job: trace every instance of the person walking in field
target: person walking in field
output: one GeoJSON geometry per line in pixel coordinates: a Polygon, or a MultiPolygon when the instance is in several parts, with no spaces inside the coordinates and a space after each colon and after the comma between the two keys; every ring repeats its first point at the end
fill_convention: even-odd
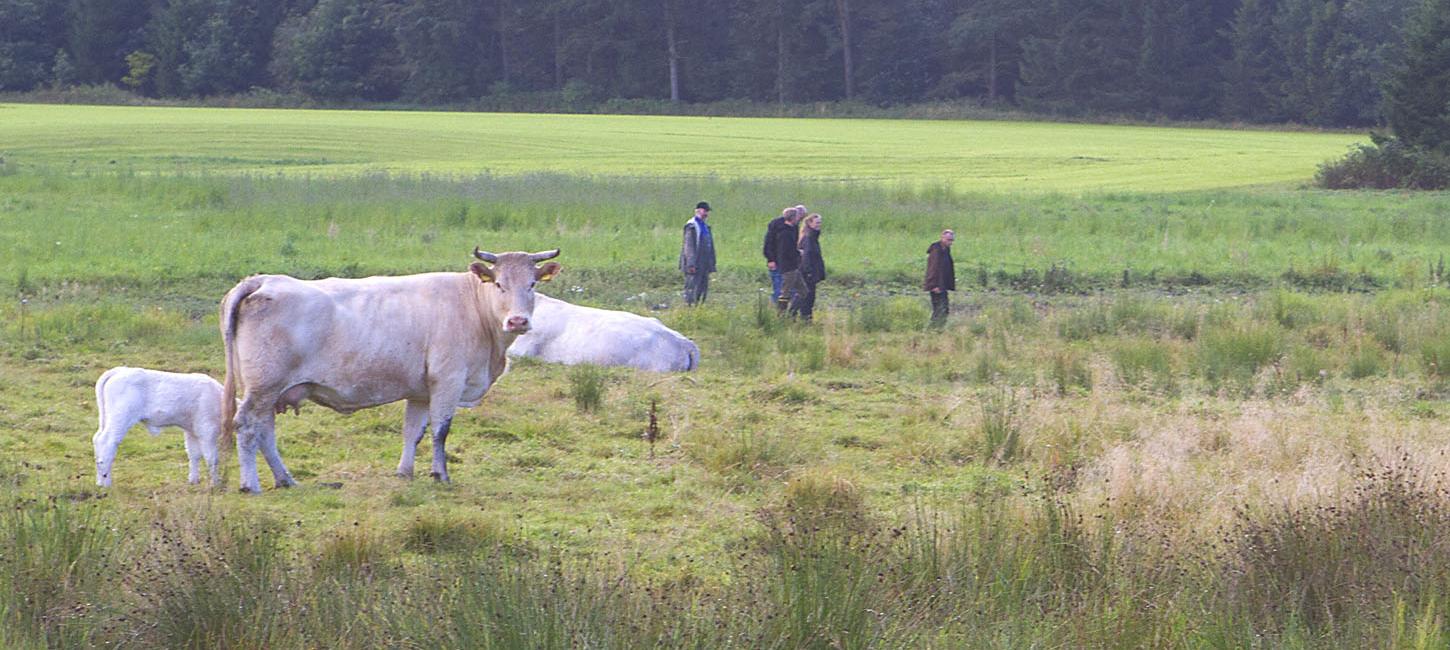
{"type": "Polygon", "coordinates": [[[932,307],[931,325],[938,328],[945,324],[950,310],[949,305],[948,292],[955,290],[954,265],[950,250],[955,238],[954,232],[950,229],[942,230],[939,240],[931,244],[927,251],[927,265],[924,282],[924,289],[930,294],[932,307]]]}
{"type": "Polygon", "coordinates": [[[819,240],[821,234],[822,218],[820,214],[812,213],[802,221],[798,244],[798,248],[801,254],[800,271],[803,283],[803,289],[791,303],[790,311],[792,316],[796,316],[808,323],[812,321],[816,294],[816,286],[827,277],[819,240]]]}
{"type": "Polygon", "coordinates": [[[711,209],[708,203],[702,201],[697,204],[694,216],[684,224],[682,248],[679,260],[679,266],[684,275],[684,298],[687,305],[694,305],[704,301],[708,294],[709,274],[716,271],[716,255],[711,231],[706,222],[711,209]]]}
{"type": "Polygon", "coordinates": [[[799,236],[798,226],[805,213],[802,208],[788,208],[779,219],[772,221],[767,233],[765,244],[765,252],[768,262],[768,267],[780,274],[781,286],[779,293],[773,294],[779,314],[785,315],[792,298],[804,289],[799,268],[800,264],[800,253],[797,247],[799,236]]]}
{"type": "Polygon", "coordinates": [[[798,220],[806,214],[803,204],[794,207],[785,209],[780,216],[769,222],[763,242],[763,251],[772,287],[771,299],[772,303],[779,304],[783,283],[783,276],[776,259],[776,246],[775,242],[780,230],[788,227],[794,232],[794,227],[788,222],[792,219],[798,220]]]}

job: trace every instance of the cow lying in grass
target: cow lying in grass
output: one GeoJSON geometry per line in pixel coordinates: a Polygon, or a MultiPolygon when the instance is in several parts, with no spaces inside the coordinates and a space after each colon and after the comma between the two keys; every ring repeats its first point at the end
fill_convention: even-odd
{"type": "Polygon", "coordinates": [[[138,423],[144,423],[152,435],[157,435],[163,427],[174,426],[182,429],[189,462],[188,482],[194,484],[199,482],[199,461],[205,459],[213,486],[219,484],[218,466],[218,443],[222,430],[222,384],[202,373],[183,374],[129,367],[115,367],[103,373],[96,383],[96,398],[99,415],[99,429],[93,437],[97,484],[104,487],[112,484],[111,470],[119,444],[129,430],[138,423]]]}
{"type": "Polygon", "coordinates": [[[690,371],[698,366],[699,350],[691,340],[662,324],[659,320],[627,312],[583,307],[537,293],[535,300],[533,329],[518,337],[508,350],[509,355],[536,358],[544,361],[569,365],[590,364],[605,366],[627,366],[655,372],[690,371]]]}

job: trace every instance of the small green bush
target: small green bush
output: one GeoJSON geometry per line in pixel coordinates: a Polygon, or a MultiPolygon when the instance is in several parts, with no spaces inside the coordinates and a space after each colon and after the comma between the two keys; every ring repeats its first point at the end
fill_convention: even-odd
{"type": "Polygon", "coordinates": [[[1385,361],[1383,352],[1371,342],[1361,341],[1350,354],[1346,364],[1345,375],[1351,379],[1358,380],[1383,374],[1385,361]]]}
{"type": "Polygon", "coordinates": [[[1432,336],[1421,343],[1421,362],[1423,371],[1428,379],[1438,381],[1443,381],[1450,378],[1450,336],[1432,336]]]}
{"type": "Polygon", "coordinates": [[[1343,158],[1320,165],[1315,179],[1317,186],[1328,189],[1399,189],[1438,190],[1450,188],[1450,155],[1411,146],[1393,137],[1372,136],[1373,144],[1360,144],[1343,158]]]}
{"type": "Polygon", "coordinates": [[[583,412],[592,412],[597,410],[601,407],[606,389],[608,374],[605,368],[591,364],[583,364],[574,367],[569,374],[570,394],[578,411],[583,412]]]}

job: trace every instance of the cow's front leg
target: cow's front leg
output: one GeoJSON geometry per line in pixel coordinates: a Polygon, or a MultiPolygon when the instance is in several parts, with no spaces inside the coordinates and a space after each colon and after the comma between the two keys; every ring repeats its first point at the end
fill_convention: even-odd
{"type": "Polygon", "coordinates": [[[399,464],[396,472],[398,476],[407,479],[412,479],[414,475],[416,449],[422,438],[429,420],[428,402],[410,401],[406,402],[403,432],[403,448],[399,464]]]}
{"type": "Polygon", "coordinates": [[[431,473],[435,480],[441,482],[449,482],[449,476],[447,471],[446,446],[446,441],[457,404],[451,402],[444,408],[439,408],[436,401],[430,411],[430,419],[433,424],[433,452],[431,473]]]}

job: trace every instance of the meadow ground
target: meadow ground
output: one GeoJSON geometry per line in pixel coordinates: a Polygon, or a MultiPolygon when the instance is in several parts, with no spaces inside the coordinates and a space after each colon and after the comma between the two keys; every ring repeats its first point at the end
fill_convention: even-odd
{"type": "MultiPolygon", "coordinates": [[[[1450,603],[1450,496],[1446,492],[1450,327],[1442,254],[1450,245],[1450,201],[1443,195],[1331,194],[1280,187],[1164,192],[1082,192],[1071,169],[1048,192],[960,192],[949,174],[917,186],[820,178],[627,178],[540,173],[514,152],[521,176],[438,167],[455,175],[276,173],[240,159],[292,159],[299,151],[239,137],[221,163],[157,164],[166,147],[133,136],[145,125],[96,121],[71,126],[115,145],[75,154],[29,145],[5,151],[0,193],[0,463],[0,549],[0,642],[6,647],[821,647],[1440,647],[1450,603]],[[343,417],[312,405],[279,420],[281,450],[302,486],[252,497],[187,485],[179,433],[131,433],[117,458],[115,488],[102,492],[92,483],[93,380],[118,364],[221,374],[215,303],[238,278],[256,270],[310,277],[462,269],[474,244],[498,249],[563,247],[565,271],[546,290],[568,300],[653,314],[700,343],[702,369],[682,376],[518,362],[478,409],[461,413],[450,441],[452,485],[394,479],[402,409],[395,405],[343,417]],[[829,279],[817,325],[780,323],[762,304],[757,239],[772,211],[800,200],[825,214],[829,279]],[[678,224],[700,197],[715,203],[724,264],[707,307],[682,309],[674,269],[678,224]],[[925,246],[944,224],[958,227],[958,312],[942,332],[926,330],[927,302],[914,285],[925,246]],[[653,403],[662,435],[653,446],[642,439],[653,403]]],[[[165,112],[179,139],[189,119],[215,124],[225,112],[165,112]]],[[[314,137],[366,142],[376,132],[322,125],[314,137]]],[[[896,137],[859,124],[840,137],[896,137]]],[[[344,112],[341,121],[392,119],[344,112]]],[[[422,121],[465,117],[403,114],[422,121]]]]}
{"type": "Polygon", "coordinates": [[[132,169],[148,172],[221,170],[338,176],[366,171],[447,174],[546,172],[598,176],[804,180],[843,183],[871,182],[967,191],[1064,192],[1113,190],[1175,191],[1303,182],[1321,161],[1344,154],[1362,135],[1080,125],[1016,122],[778,119],[237,109],[197,109],[0,104],[0,139],[7,156],[24,163],[76,170],[132,169]]]}

